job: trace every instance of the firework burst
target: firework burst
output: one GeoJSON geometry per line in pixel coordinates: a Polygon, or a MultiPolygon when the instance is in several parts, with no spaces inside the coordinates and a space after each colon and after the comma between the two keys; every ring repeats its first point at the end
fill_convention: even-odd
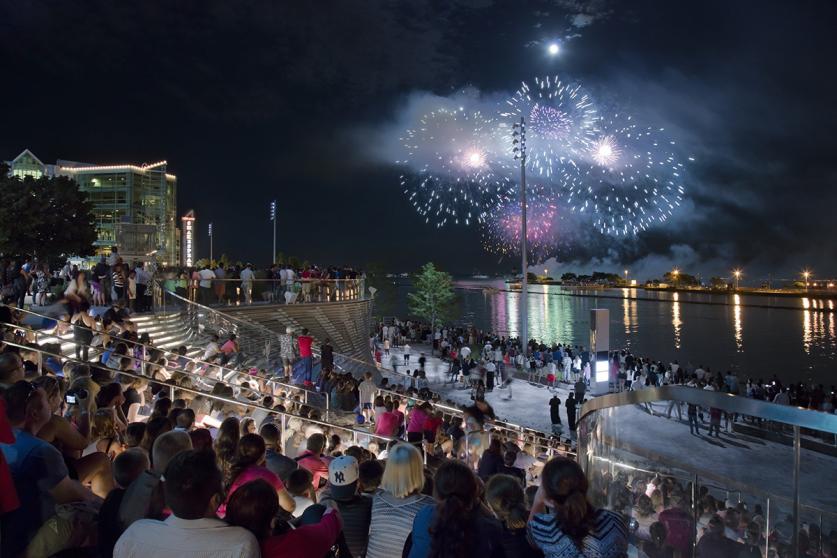
{"type": "Polygon", "coordinates": [[[576,169],[575,160],[586,152],[596,135],[598,117],[592,99],[579,85],[565,83],[556,77],[535,78],[531,86],[525,82],[507,102],[500,115],[517,123],[522,116],[527,124],[527,158],[529,166],[536,176],[563,181],[574,174],[576,169]]]}
{"type": "MultiPolygon", "coordinates": [[[[550,186],[534,185],[527,188],[527,241],[528,253],[536,260],[542,260],[554,255],[557,251],[559,241],[558,224],[561,218],[558,196],[550,186]]],[[[486,250],[503,255],[520,254],[521,224],[521,207],[518,199],[513,199],[497,206],[483,225],[482,231],[483,245],[486,250]]]]}
{"type": "Polygon", "coordinates": [[[684,177],[684,164],[680,159],[675,141],[667,138],[664,129],[638,126],[630,116],[617,115],[602,121],[599,135],[588,147],[578,180],[566,183],[568,191],[567,201],[572,212],[592,215],[596,229],[603,234],[625,236],[644,231],[652,225],[665,222],[681,203],[685,194],[684,177]]]}
{"type": "Polygon", "coordinates": [[[506,157],[496,132],[497,120],[485,116],[479,111],[468,112],[462,107],[452,109],[440,108],[422,116],[416,126],[407,130],[401,140],[405,154],[403,159],[395,162],[405,168],[400,178],[401,186],[418,213],[425,217],[425,221],[441,227],[449,223],[470,225],[474,222],[483,222],[491,208],[508,200],[513,187],[508,175],[510,158],[506,157]]]}

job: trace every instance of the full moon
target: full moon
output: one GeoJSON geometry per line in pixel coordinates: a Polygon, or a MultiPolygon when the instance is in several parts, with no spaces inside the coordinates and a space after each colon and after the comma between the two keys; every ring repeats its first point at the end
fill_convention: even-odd
{"type": "Polygon", "coordinates": [[[548,46],[548,53],[553,56],[558,54],[560,50],[559,44],[555,43],[550,43],[548,46]]]}

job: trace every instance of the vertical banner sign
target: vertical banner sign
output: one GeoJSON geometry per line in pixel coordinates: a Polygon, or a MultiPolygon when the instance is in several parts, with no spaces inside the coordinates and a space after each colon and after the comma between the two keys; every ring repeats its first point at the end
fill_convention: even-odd
{"type": "Polygon", "coordinates": [[[610,371],[609,354],[609,309],[592,309],[590,317],[590,342],[592,366],[591,375],[591,391],[593,395],[601,395],[609,392],[610,371]]]}
{"type": "Polygon", "coordinates": [[[181,265],[188,267],[194,266],[196,249],[195,240],[195,218],[194,211],[190,210],[187,214],[181,217],[182,224],[181,257],[181,265]]]}

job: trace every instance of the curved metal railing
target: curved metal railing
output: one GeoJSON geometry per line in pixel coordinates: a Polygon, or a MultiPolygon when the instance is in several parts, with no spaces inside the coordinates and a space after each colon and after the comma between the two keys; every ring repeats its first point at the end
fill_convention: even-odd
{"type": "Polygon", "coordinates": [[[799,556],[797,540],[803,516],[825,518],[837,527],[837,489],[828,481],[819,489],[810,470],[803,472],[802,446],[820,453],[815,459],[811,452],[805,454],[824,471],[837,469],[837,415],[690,387],[674,385],[605,395],[593,398],[583,404],[578,421],[578,460],[586,472],[592,486],[603,486],[603,468],[613,476],[616,470],[639,471],[671,478],[691,485],[694,522],[693,545],[698,540],[697,525],[698,486],[740,492],[765,503],[767,509],[765,531],[764,556],[777,544],[771,529],[780,510],[792,517],[793,538],[783,543],[792,555],[799,556]],[[714,424],[720,438],[721,417],[745,417],[771,425],[789,427],[793,438],[774,441],[772,446],[765,442],[745,444],[731,438],[717,441],[699,436],[702,422],[699,415],[704,408],[710,412],[710,425],[714,424]],[[730,453],[726,460],[746,460],[737,466],[720,467],[720,463],[704,457],[708,441],[730,453]],[[679,409],[685,404],[691,434],[693,424],[698,437],[686,437],[680,424],[667,420],[673,408],[679,409]],[[801,477],[807,474],[808,485],[805,497],[813,502],[802,503],[801,477]],[[760,478],[760,465],[782,480],[760,478]],[[653,404],[669,403],[665,414],[655,414],[653,404]],[[635,437],[636,429],[645,429],[645,435],[635,437]],[[778,447],[792,445],[791,453],[778,447]],[[834,461],[831,465],[821,463],[821,459],[834,461]],[[659,419],[665,422],[651,423],[650,419],[659,419]],[[831,496],[821,490],[831,490],[831,496]]]}

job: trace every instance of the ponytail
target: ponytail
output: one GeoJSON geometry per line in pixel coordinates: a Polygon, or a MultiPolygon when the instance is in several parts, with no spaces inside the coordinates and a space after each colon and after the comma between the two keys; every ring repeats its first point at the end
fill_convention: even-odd
{"type": "Polygon", "coordinates": [[[592,509],[586,498],[585,494],[579,491],[574,491],[567,495],[562,504],[556,508],[555,514],[563,531],[575,541],[579,541],[587,535],[591,527],[592,509]]]}
{"type": "Polygon", "coordinates": [[[577,463],[566,458],[554,458],[545,465],[542,474],[542,487],[547,497],[556,504],[554,513],[562,530],[578,544],[591,531],[593,520],[593,509],[587,499],[588,484],[585,475],[577,463]]]}

